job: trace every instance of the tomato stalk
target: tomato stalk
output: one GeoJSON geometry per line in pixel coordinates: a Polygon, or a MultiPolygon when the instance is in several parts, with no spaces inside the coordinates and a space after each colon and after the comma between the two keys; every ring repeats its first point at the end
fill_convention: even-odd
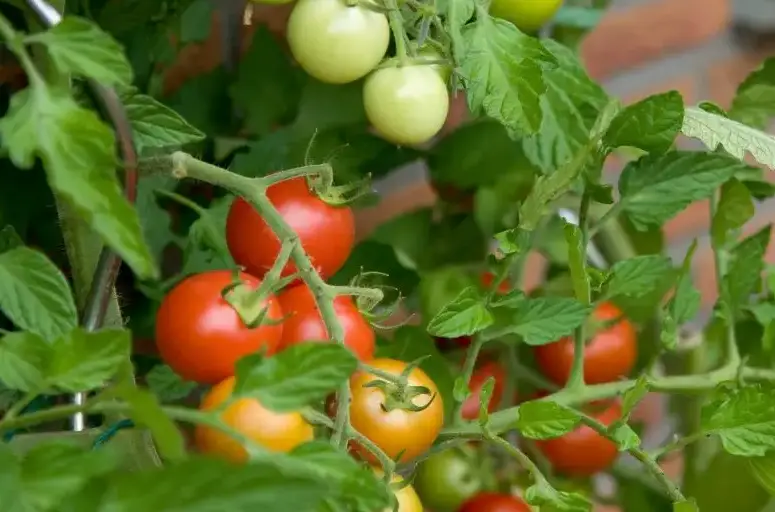
{"type": "MultiPolygon", "coordinates": [[[[570,390],[582,389],[585,387],[584,374],[585,334],[585,324],[583,321],[576,330],[574,334],[574,356],[570,374],[566,387],[570,390]]],[[[589,225],[588,220],[591,201],[591,197],[586,187],[585,188],[580,202],[578,226],[580,234],[582,253],[586,255],[588,246],[589,236],[589,225]]],[[[588,287],[587,286],[586,297],[577,297],[588,305],[591,301],[588,287]]],[[[586,256],[581,259],[581,272],[586,273],[586,256]]]]}
{"type": "MultiPolygon", "coordinates": [[[[644,465],[667,491],[673,501],[678,502],[683,502],[687,500],[676,483],[668,477],[658,464],[656,459],[637,446],[634,447],[629,447],[626,451],[644,465]]],[[[618,426],[615,422],[611,428],[607,426],[595,419],[580,413],[581,423],[589,427],[602,436],[614,440],[614,429],[618,426]]]]}
{"type": "Polygon", "coordinates": [[[387,14],[389,23],[396,45],[396,54],[399,61],[399,65],[403,65],[407,63],[408,56],[406,43],[407,39],[406,33],[403,24],[403,20],[396,0],[385,0],[385,4],[388,9],[388,13],[387,14]]]}

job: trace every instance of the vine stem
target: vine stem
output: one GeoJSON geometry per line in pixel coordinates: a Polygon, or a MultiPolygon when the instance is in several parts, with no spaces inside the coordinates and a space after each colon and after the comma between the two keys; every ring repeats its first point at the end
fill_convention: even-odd
{"type": "Polygon", "coordinates": [[[401,66],[407,63],[408,59],[406,40],[407,40],[406,33],[403,26],[403,20],[396,0],[385,0],[385,4],[388,10],[387,15],[391,30],[395,41],[396,49],[396,55],[401,66]]]}
{"type": "MultiPolygon", "coordinates": [[[[739,367],[726,365],[708,373],[695,375],[683,375],[659,377],[649,381],[651,390],[657,392],[683,394],[696,394],[712,391],[719,383],[736,379],[739,367]]],[[[541,400],[551,400],[563,405],[572,406],[615,397],[636,384],[635,379],[587,386],[579,390],[565,389],[541,400]]],[[[489,428],[494,432],[503,432],[514,428],[518,410],[518,406],[490,414],[489,428]]],[[[481,427],[475,422],[468,422],[460,425],[456,425],[442,431],[440,440],[448,439],[452,437],[481,435],[481,427]]],[[[775,382],[775,370],[744,367],[741,373],[746,382],[775,382]]]]}
{"type": "MultiPolygon", "coordinates": [[[[574,335],[574,355],[570,375],[566,385],[568,389],[573,390],[583,389],[585,387],[584,374],[585,337],[585,324],[583,321],[576,329],[574,335]]],[[[578,225],[580,234],[582,254],[582,272],[586,272],[586,258],[589,236],[589,226],[588,221],[591,198],[585,187],[580,204],[578,225]]],[[[586,297],[586,302],[589,303],[589,297],[586,297]]]]}
{"type": "MultiPolygon", "coordinates": [[[[655,459],[639,447],[632,447],[625,450],[629,453],[646,467],[650,471],[658,482],[664,486],[672,500],[676,502],[683,502],[687,500],[676,483],[669,478],[658,464],[655,459]]],[[[612,433],[609,427],[594,419],[584,414],[580,414],[581,423],[589,427],[602,436],[612,439],[612,433]]]]}
{"type": "MultiPolygon", "coordinates": [[[[199,160],[183,152],[176,152],[171,155],[173,165],[172,173],[178,180],[186,177],[206,182],[226,189],[248,200],[261,215],[263,219],[281,241],[297,238],[296,234],[273,205],[266,195],[266,191],[269,186],[279,181],[277,177],[267,178],[246,178],[211,164],[199,160]]],[[[310,259],[300,244],[294,244],[290,258],[294,262],[300,276],[311,290],[329,337],[341,344],[344,344],[344,329],[336,314],[334,307],[336,289],[326,283],[315,270],[310,259]]],[[[335,446],[344,447],[349,428],[349,411],[350,393],[349,382],[345,382],[339,387],[335,423],[331,441],[335,446]]],[[[333,172],[330,165],[324,164],[283,171],[283,176],[287,179],[302,176],[320,176],[324,178],[331,176],[333,172]]]]}
{"type": "MultiPolygon", "coordinates": [[[[485,338],[479,335],[475,335],[467,352],[460,379],[462,380],[467,391],[469,388],[469,384],[478,356],[485,341],[485,338]]],[[[463,420],[461,414],[463,401],[462,401],[456,399],[454,408],[453,409],[453,423],[459,423],[463,420]]]]}

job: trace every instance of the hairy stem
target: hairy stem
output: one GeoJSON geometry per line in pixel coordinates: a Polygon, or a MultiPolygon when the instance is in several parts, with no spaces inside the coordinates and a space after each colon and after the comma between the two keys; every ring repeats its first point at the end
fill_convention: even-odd
{"type": "MultiPolygon", "coordinates": [[[[585,333],[585,324],[583,321],[576,329],[574,335],[574,355],[570,375],[566,387],[572,390],[584,388],[585,384],[584,377],[585,333]]],[[[582,271],[586,273],[586,254],[589,240],[588,223],[589,210],[591,202],[591,198],[589,194],[585,189],[581,199],[579,211],[579,221],[578,225],[580,233],[582,251],[585,256],[582,260],[582,271]]]]}
{"type": "MultiPolygon", "coordinates": [[[[466,389],[469,389],[469,383],[474,370],[479,353],[485,341],[482,336],[476,335],[473,339],[471,344],[467,352],[460,379],[465,383],[466,389]]],[[[453,410],[453,422],[458,423],[462,420],[461,415],[463,401],[456,401],[453,410]]]]}

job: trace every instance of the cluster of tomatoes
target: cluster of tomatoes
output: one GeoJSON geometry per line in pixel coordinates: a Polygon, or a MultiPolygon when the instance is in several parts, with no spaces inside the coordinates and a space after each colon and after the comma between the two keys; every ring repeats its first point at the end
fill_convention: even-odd
{"type": "MultiPolygon", "coordinates": [[[[268,294],[261,305],[266,314],[259,325],[248,327],[224,295],[233,285],[236,276],[229,269],[193,274],[181,282],[166,295],[157,313],[155,340],[161,358],[184,379],[212,386],[201,402],[201,411],[215,410],[231,397],[235,383],[235,365],[240,358],[262,351],[269,356],[297,343],[320,342],[329,339],[311,290],[298,279],[276,294],[268,294]]],[[[441,431],[444,417],[442,400],[433,381],[417,367],[407,374],[403,390],[424,389],[420,396],[411,397],[410,407],[385,410],[386,397],[401,394],[388,389],[363,386],[379,378],[363,371],[351,375],[350,421],[352,426],[394,460],[409,461],[427,450],[441,431]]],[[[269,186],[267,196],[289,227],[294,230],[317,272],[325,279],[340,269],[347,259],[354,245],[354,218],[349,206],[331,206],[309,188],[306,178],[295,178],[269,186]]],[[[256,290],[282,250],[280,241],[256,210],[242,198],[235,198],[227,217],[227,244],[233,259],[246,270],[239,275],[241,284],[256,290]]],[[[223,421],[235,431],[270,450],[286,452],[314,438],[313,426],[298,412],[280,413],[267,409],[255,398],[233,400],[220,414],[223,421]]],[[[370,325],[349,296],[338,296],[333,303],[336,315],[344,330],[344,344],[362,361],[368,361],[371,366],[399,378],[407,367],[407,363],[391,359],[374,359],[375,337],[370,325]]],[[[194,431],[194,446],[199,451],[241,463],[249,456],[241,442],[219,430],[200,425],[194,431]]],[[[420,512],[422,508],[412,486],[407,486],[396,493],[405,512],[420,512]]],[[[376,465],[377,461],[369,451],[354,442],[353,451],[359,458],[376,465]]],[[[290,260],[280,273],[285,277],[293,276],[297,269],[290,260]]],[[[386,381],[385,386],[397,386],[386,381]]]]}
{"type": "MultiPolygon", "coordinates": [[[[287,41],[295,61],[311,76],[323,82],[333,84],[346,84],[365,78],[363,86],[363,102],[366,116],[376,132],[387,140],[400,145],[419,145],[431,140],[444,126],[449,110],[449,93],[447,87],[452,69],[442,51],[442,45],[427,41],[418,48],[416,41],[410,41],[402,35],[396,45],[397,53],[404,52],[407,45],[415,50],[413,59],[399,54],[396,58],[384,60],[390,45],[392,27],[385,10],[391,7],[389,2],[330,0],[299,0],[293,8],[287,26],[287,41]]],[[[539,28],[557,12],[562,0],[496,0],[491,7],[493,14],[510,21],[524,30],[533,31],[539,28]]],[[[405,1],[392,1],[399,6],[405,1]]]]}
{"type": "MultiPolygon", "coordinates": [[[[431,457],[420,465],[415,482],[418,493],[427,507],[435,512],[465,512],[472,510],[487,512],[514,512],[530,510],[517,497],[482,492],[483,480],[464,455],[456,450],[447,450],[431,457]]],[[[604,302],[597,306],[588,326],[589,337],[584,350],[584,376],[586,384],[599,384],[615,381],[627,376],[633,370],[637,357],[637,342],[634,327],[612,303],[604,302]]],[[[571,477],[584,478],[607,469],[618,457],[618,448],[614,443],[586,426],[582,426],[571,432],[558,438],[535,442],[535,447],[549,462],[556,473],[571,477]]],[[[495,360],[484,359],[476,367],[469,383],[471,394],[463,405],[462,414],[465,419],[476,420],[479,410],[479,394],[486,381],[492,378],[494,384],[488,410],[493,413],[503,401],[505,385],[508,373],[501,363],[495,360]]],[[[575,351],[573,339],[568,337],[534,349],[536,365],[547,378],[558,386],[565,385],[570,375],[575,351]]],[[[610,425],[622,416],[621,404],[617,400],[587,404],[585,412],[605,425],[610,425]]],[[[436,339],[439,346],[445,348],[467,347],[471,341],[467,336],[450,340],[436,339]]],[[[492,276],[483,275],[483,284],[489,285],[492,276]]],[[[508,285],[502,285],[501,293],[508,291],[508,285]]],[[[546,395],[542,390],[534,398],[546,395]]],[[[514,395],[513,404],[519,399],[514,395]]]]}

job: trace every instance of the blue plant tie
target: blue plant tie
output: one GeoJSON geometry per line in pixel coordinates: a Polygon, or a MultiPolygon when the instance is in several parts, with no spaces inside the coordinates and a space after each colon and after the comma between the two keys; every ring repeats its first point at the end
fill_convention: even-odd
{"type": "Polygon", "coordinates": [[[94,449],[98,448],[107,442],[111,439],[121,430],[129,428],[133,428],[135,426],[133,421],[129,419],[124,419],[115,423],[109,427],[101,434],[97,438],[94,442],[92,446],[93,450],[94,449]]]}

